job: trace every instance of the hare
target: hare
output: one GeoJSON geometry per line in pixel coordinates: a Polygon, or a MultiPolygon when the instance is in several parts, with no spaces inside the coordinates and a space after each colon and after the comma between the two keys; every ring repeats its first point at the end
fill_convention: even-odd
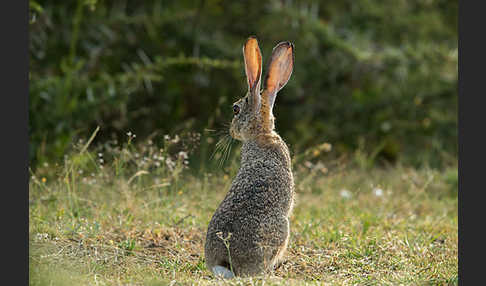
{"type": "Polygon", "coordinates": [[[256,37],[250,37],[244,45],[243,52],[248,88],[247,94],[233,105],[234,116],[230,128],[230,136],[242,142],[241,157],[241,166],[226,196],[215,212],[209,224],[205,244],[205,256],[207,268],[215,275],[230,278],[237,276],[253,276],[275,268],[281,262],[289,240],[289,221],[294,199],[294,183],[291,168],[291,160],[288,147],[281,137],[274,130],[274,117],[272,111],[277,93],[288,81],[293,70],[294,46],[289,42],[282,42],[274,47],[268,67],[268,73],[265,78],[265,89],[260,92],[260,84],[262,69],[262,58],[256,37]]]}

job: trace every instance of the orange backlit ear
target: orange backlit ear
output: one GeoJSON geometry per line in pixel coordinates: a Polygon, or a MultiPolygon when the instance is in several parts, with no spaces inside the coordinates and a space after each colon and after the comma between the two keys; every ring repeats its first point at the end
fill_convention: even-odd
{"type": "Polygon", "coordinates": [[[272,54],[266,76],[265,81],[265,88],[264,95],[268,105],[272,110],[275,99],[277,92],[285,86],[289,79],[292,73],[294,63],[294,47],[292,43],[288,42],[281,42],[273,49],[272,54]]]}
{"type": "Polygon", "coordinates": [[[245,44],[244,43],[243,51],[245,66],[245,70],[249,87],[249,91],[252,93],[256,91],[259,93],[260,91],[260,82],[262,70],[262,58],[259,46],[256,37],[252,36],[253,37],[249,37],[245,44]]]}

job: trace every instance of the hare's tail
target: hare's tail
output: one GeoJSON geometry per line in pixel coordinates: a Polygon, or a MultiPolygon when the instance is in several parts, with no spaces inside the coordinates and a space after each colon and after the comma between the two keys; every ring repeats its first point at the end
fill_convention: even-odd
{"type": "Polygon", "coordinates": [[[221,276],[222,278],[229,279],[234,278],[235,276],[233,272],[224,266],[217,265],[213,267],[212,266],[212,271],[215,276],[221,276]]]}

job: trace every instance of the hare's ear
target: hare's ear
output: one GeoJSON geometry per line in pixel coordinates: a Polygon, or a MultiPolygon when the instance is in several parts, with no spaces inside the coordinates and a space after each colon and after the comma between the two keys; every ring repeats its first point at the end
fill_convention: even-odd
{"type": "Polygon", "coordinates": [[[260,104],[260,87],[261,83],[262,63],[262,58],[259,46],[256,37],[250,36],[244,45],[243,50],[244,61],[245,63],[245,70],[251,99],[252,98],[254,106],[259,108],[260,104]]]}
{"type": "Polygon", "coordinates": [[[292,43],[288,42],[281,42],[273,49],[267,72],[265,79],[265,89],[263,95],[266,104],[267,104],[270,112],[273,108],[273,107],[277,92],[285,86],[289,79],[291,75],[293,69],[294,61],[294,47],[292,43]]]}

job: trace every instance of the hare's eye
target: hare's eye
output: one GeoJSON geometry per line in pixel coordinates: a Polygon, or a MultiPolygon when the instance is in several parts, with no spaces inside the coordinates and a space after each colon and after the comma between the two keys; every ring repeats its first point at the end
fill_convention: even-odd
{"type": "Polygon", "coordinates": [[[233,105],[233,109],[234,115],[237,115],[239,113],[240,109],[241,108],[237,105],[233,105]]]}

